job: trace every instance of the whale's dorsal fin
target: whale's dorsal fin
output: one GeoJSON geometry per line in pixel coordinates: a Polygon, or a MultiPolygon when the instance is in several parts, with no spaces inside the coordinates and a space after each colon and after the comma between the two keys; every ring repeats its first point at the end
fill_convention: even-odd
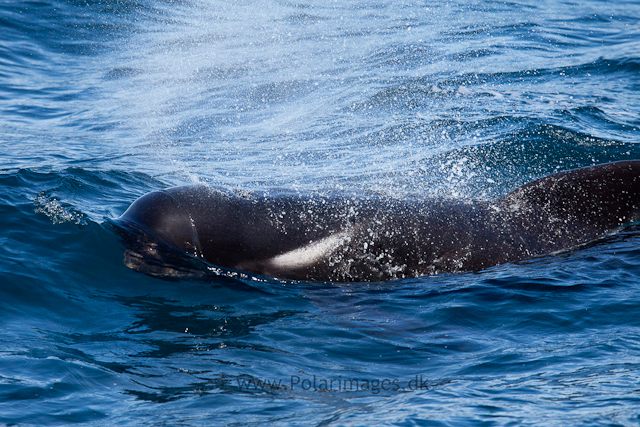
{"type": "Polygon", "coordinates": [[[630,222],[640,220],[640,161],[622,161],[558,173],[536,180],[517,189],[496,201],[497,206],[520,206],[525,209],[543,212],[550,216],[560,217],[571,221],[575,220],[608,228],[630,222]]]}

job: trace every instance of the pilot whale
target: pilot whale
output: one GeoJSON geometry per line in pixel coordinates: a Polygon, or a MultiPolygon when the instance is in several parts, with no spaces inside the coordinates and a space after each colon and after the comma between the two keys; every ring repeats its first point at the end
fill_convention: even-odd
{"type": "Polygon", "coordinates": [[[381,196],[350,194],[301,194],[285,191],[255,192],[228,192],[202,185],[181,186],[149,193],[139,198],[114,222],[123,233],[129,246],[127,265],[143,271],[145,257],[154,257],[156,266],[166,259],[199,259],[211,265],[234,271],[294,280],[329,281],[380,281],[398,278],[477,270],[574,247],[615,231],[624,225],[640,220],[640,161],[621,161],[557,173],[531,182],[500,198],[488,201],[463,201],[408,198],[400,200],[381,196]]]}

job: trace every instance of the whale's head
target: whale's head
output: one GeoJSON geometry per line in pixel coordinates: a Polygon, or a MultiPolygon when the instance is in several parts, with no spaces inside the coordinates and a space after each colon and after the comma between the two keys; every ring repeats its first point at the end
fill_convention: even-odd
{"type": "Polygon", "coordinates": [[[197,231],[189,212],[172,195],[165,191],[154,191],[139,198],[118,218],[111,222],[123,237],[127,246],[125,254],[125,264],[131,268],[151,275],[172,276],[181,276],[180,271],[184,269],[191,270],[193,267],[185,255],[185,253],[200,257],[197,231]]]}

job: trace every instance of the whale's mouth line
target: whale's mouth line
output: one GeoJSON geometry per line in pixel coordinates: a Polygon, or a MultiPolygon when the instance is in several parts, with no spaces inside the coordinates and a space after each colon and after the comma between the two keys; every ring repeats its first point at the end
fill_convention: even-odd
{"type": "Polygon", "coordinates": [[[124,264],[131,269],[156,277],[171,279],[178,279],[187,275],[187,270],[191,276],[194,269],[194,265],[189,265],[189,255],[151,233],[147,229],[127,220],[119,219],[110,221],[110,225],[115,229],[122,238],[126,246],[124,253],[124,264]]]}
{"type": "Polygon", "coordinates": [[[210,274],[210,264],[202,257],[198,257],[175,246],[161,238],[146,227],[123,218],[105,220],[108,224],[121,237],[126,247],[123,262],[128,268],[155,277],[171,280],[181,280],[206,279],[210,274]]]}

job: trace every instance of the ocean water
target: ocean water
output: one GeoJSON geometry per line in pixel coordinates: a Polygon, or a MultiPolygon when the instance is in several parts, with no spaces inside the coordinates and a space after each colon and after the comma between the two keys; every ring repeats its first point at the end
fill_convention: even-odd
{"type": "Polygon", "coordinates": [[[373,283],[331,284],[208,277],[201,280],[166,281],[129,270],[123,263],[123,243],[108,223],[145,192],[200,181],[232,189],[259,190],[273,188],[301,191],[371,191],[401,198],[410,195],[468,200],[496,198],[533,179],[559,171],[618,160],[640,158],[640,5],[635,1],[336,1],[40,0],[0,1],[0,423],[7,425],[283,425],[360,426],[638,425],[640,421],[640,231],[637,226],[576,249],[481,271],[373,283]]]}

